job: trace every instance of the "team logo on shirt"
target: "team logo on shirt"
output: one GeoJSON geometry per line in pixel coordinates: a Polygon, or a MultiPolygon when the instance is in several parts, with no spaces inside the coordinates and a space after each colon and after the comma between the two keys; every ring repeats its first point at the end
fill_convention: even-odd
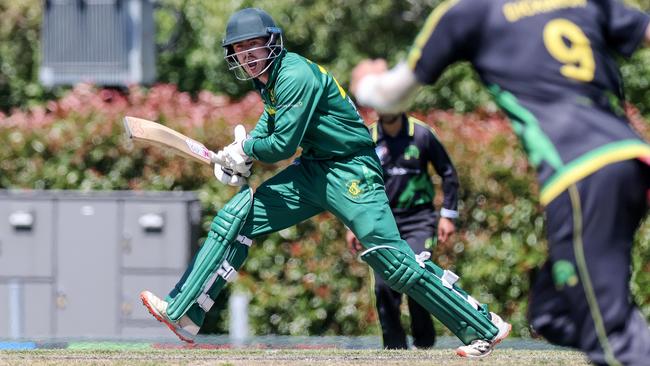
{"type": "Polygon", "coordinates": [[[552,269],[552,273],[553,279],[557,288],[560,289],[567,285],[570,287],[577,285],[578,279],[574,265],[570,262],[566,260],[559,260],[553,265],[552,269]]]}
{"type": "Polygon", "coordinates": [[[425,249],[430,250],[435,248],[437,243],[437,237],[430,237],[426,239],[424,245],[425,249]]]}
{"type": "Polygon", "coordinates": [[[348,192],[346,192],[349,197],[353,199],[357,199],[363,192],[363,190],[360,186],[360,181],[358,180],[351,180],[346,183],[347,191],[348,192]]]}
{"type": "Polygon", "coordinates": [[[404,154],[404,160],[416,159],[420,159],[419,158],[420,153],[418,147],[414,145],[410,145],[405,149],[404,154]]]}

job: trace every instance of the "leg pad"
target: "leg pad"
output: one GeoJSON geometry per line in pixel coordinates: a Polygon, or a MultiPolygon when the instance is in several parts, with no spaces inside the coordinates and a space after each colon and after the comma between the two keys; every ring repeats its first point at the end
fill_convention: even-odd
{"type": "Polygon", "coordinates": [[[234,280],[247,255],[251,241],[239,234],[252,206],[253,198],[252,189],[245,185],[217,214],[212,223],[208,237],[197,254],[189,273],[177,294],[170,300],[166,315],[175,322],[182,317],[195,303],[205,312],[209,311],[220,291],[226,283],[234,280]]]}
{"type": "Polygon", "coordinates": [[[479,303],[454,284],[458,278],[453,272],[443,270],[431,262],[418,259],[389,246],[379,246],[368,249],[360,256],[395,290],[407,294],[436,317],[462,341],[467,344],[477,339],[492,340],[499,331],[492,323],[486,306],[479,303]]]}

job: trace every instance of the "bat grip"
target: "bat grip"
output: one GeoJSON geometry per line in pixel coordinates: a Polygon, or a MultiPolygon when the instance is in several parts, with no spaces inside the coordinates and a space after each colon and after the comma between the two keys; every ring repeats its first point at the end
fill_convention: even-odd
{"type": "Polygon", "coordinates": [[[214,151],[209,151],[210,155],[211,162],[214,164],[224,165],[226,164],[222,151],[217,152],[219,153],[212,152],[214,151]]]}

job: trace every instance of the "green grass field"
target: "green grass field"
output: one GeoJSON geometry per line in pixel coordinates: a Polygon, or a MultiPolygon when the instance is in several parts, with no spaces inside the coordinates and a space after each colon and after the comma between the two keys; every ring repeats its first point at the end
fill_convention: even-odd
{"type": "Polygon", "coordinates": [[[479,360],[468,360],[457,357],[451,349],[416,350],[400,351],[322,349],[316,350],[291,350],[285,349],[271,350],[247,349],[229,350],[211,350],[199,349],[177,350],[44,350],[18,351],[0,351],[0,365],[46,365],[50,366],[79,365],[220,365],[282,366],[313,365],[334,365],[338,366],[357,365],[443,365],[447,366],[464,365],[527,365],[531,366],[542,365],[588,365],[586,358],[580,353],[563,349],[543,350],[515,349],[505,348],[496,350],[489,357],[479,360]]]}

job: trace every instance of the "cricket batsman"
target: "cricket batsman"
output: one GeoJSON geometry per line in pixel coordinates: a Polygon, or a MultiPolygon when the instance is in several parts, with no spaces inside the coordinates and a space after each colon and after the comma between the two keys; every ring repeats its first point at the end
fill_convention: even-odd
{"type": "Polygon", "coordinates": [[[243,187],[216,215],[207,238],[180,281],[164,300],[147,291],[140,293],[143,303],[154,317],[165,324],[183,341],[192,342],[217,296],[226,283],[233,280],[244,261],[254,238],[292,226],[324,211],[331,212],[353,231],[365,249],[360,255],[390,287],[413,298],[452,331],[465,345],[456,350],[460,356],[481,357],[490,354],[494,346],[508,336],[511,326],[457,286],[458,276],[435,265],[427,255],[416,255],[400,236],[384,188],[381,164],[375,152],[375,144],[347,93],[323,67],[283,48],[282,32],[266,12],[255,8],[247,8],[234,13],[229,20],[222,44],[229,67],[240,80],[251,80],[264,101],[264,111],[254,129],[248,136],[241,126],[235,129],[235,141],[216,154],[224,164],[215,164],[215,176],[224,183],[243,187]],[[288,167],[259,186],[255,192],[243,183],[250,172],[251,160],[273,163],[293,157],[300,146],[303,154],[288,167]]]}

